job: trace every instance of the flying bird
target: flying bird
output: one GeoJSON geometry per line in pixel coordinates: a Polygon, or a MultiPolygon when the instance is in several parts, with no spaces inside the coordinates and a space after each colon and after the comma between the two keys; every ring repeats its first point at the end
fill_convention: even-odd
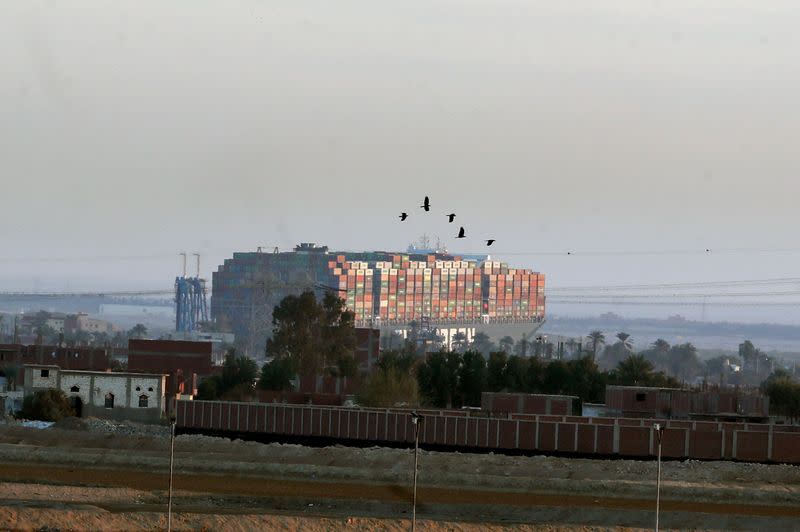
{"type": "Polygon", "coordinates": [[[403,211],[399,217],[401,221],[405,221],[408,217],[408,214],[404,212],[403,211]]]}
{"type": "Polygon", "coordinates": [[[430,206],[429,197],[427,196],[425,196],[424,203],[420,207],[424,209],[426,212],[430,211],[430,206]]]}
{"type": "Polygon", "coordinates": [[[456,238],[465,238],[465,231],[463,227],[463,225],[460,229],[458,234],[456,238]]]}
{"type": "Polygon", "coordinates": [[[485,245],[490,246],[495,242],[495,239],[490,239],[486,240],[487,244],[485,245]]]}
{"type": "Polygon", "coordinates": [[[449,219],[449,223],[453,223],[454,219],[456,216],[456,214],[452,213],[447,215],[446,215],[449,219]]]}

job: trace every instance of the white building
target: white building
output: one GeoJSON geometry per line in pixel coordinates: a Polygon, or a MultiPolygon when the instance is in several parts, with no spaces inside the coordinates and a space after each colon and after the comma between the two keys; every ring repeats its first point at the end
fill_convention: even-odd
{"type": "Polygon", "coordinates": [[[58,333],[64,333],[65,325],[65,316],[52,314],[46,321],[46,325],[51,328],[58,333]]]}
{"type": "Polygon", "coordinates": [[[24,373],[24,395],[28,396],[40,390],[52,388],[61,390],[66,394],[79,417],[94,417],[149,422],[158,422],[165,413],[166,375],[133,373],[63,370],[57,366],[45,365],[26,365],[24,373]]]}

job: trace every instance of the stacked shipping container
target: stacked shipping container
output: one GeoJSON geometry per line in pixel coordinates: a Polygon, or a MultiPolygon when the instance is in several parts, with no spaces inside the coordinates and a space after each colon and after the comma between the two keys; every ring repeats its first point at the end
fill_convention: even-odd
{"type": "Polygon", "coordinates": [[[377,317],[384,323],[402,323],[427,317],[436,322],[455,323],[479,322],[484,317],[496,321],[536,321],[544,316],[544,275],[521,269],[511,269],[504,263],[490,260],[479,265],[476,261],[448,260],[443,260],[435,255],[429,255],[423,260],[415,260],[407,255],[386,255],[385,259],[372,262],[349,261],[347,255],[339,255],[328,264],[333,286],[339,289],[349,308],[355,313],[357,322],[365,322],[377,317]]]}
{"type": "Polygon", "coordinates": [[[333,279],[332,286],[338,289],[341,296],[346,302],[347,308],[354,312],[356,321],[361,322],[367,321],[373,317],[373,293],[374,271],[366,262],[356,261],[347,261],[345,255],[339,255],[336,261],[329,261],[328,266],[333,279]]]}
{"type": "Polygon", "coordinates": [[[484,265],[485,276],[488,293],[486,313],[491,317],[510,319],[524,319],[531,316],[544,316],[544,274],[521,269],[510,269],[507,265],[500,262],[486,262],[484,265]]]}

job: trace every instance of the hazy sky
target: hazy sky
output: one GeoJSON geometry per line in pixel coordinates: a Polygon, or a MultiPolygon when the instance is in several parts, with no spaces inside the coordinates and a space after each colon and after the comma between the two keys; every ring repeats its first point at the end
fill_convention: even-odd
{"type": "Polygon", "coordinates": [[[796,248],[800,119],[800,7],[796,1],[487,1],[405,0],[401,2],[349,1],[75,1],[5,0],[0,3],[0,174],[2,178],[0,289],[163,287],[177,274],[177,251],[202,251],[205,275],[232,251],[315,240],[342,249],[399,249],[423,232],[444,237],[453,251],[482,251],[478,238],[494,237],[501,258],[546,272],[551,285],[749,279],[796,276],[800,252],[717,252],[713,250],[796,248]],[[590,251],[705,250],[712,254],[580,255],[590,251]],[[443,215],[453,210],[474,239],[457,242],[443,215]],[[424,217],[417,207],[428,193],[436,211],[424,217]],[[542,255],[502,256],[502,252],[548,252],[542,255]],[[395,216],[405,209],[413,216],[402,225],[395,216]]]}

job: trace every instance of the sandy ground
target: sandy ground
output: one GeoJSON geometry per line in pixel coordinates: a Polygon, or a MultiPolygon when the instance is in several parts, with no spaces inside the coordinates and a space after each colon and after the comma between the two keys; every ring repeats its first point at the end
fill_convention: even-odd
{"type": "MultiPolygon", "coordinates": [[[[187,434],[176,439],[174,522],[178,529],[207,530],[408,530],[410,509],[413,451],[406,449],[326,447],[321,448],[236,441],[187,434]]],[[[647,461],[601,460],[426,452],[422,451],[418,514],[422,530],[564,530],[649,529],[653,526],[656,463],[647,461]]],[[[165,516],[169,440],[162,435],[52,429],[40,430],[0,425],[0,528],[31,530],[106,530],[159,529],[166,526],[165,516]]],[[[664,462],[662,474],[662,526],[666,529],[729,530],[800,530],[800,468],[793,466],[688,461],[664,462]]]]}

